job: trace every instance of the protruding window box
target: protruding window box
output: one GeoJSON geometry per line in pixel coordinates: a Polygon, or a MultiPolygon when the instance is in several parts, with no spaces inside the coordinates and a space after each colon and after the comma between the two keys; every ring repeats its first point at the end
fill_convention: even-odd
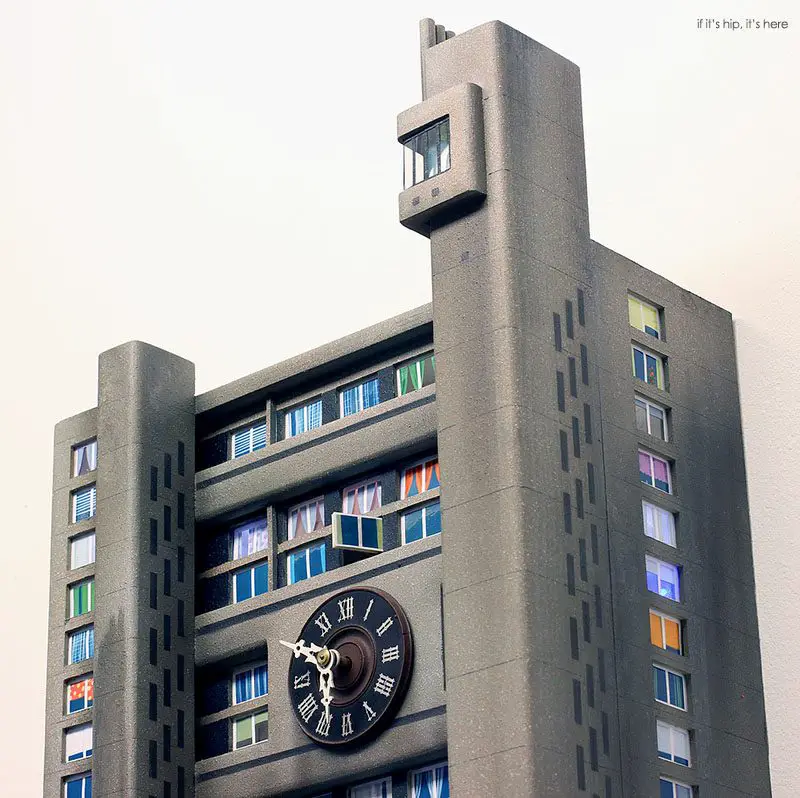
{"type": "Polygon", "coordinates": [[[333,533],[332,538],[334,548],[365,552],[383,552],[383,522],[381,518],[360,515],[344,514],[336,512],[332,514],[333,533]]]}
{"type": "Polygon", "coordinates": [[[404,145],[403,161],[404,189],[399,196],[399,217],[403,225],[427,237],[432,227],[470,212],[486,197],[486,177],[482,90],[477,84],[463,83],[444,91],[401,113],[398,117],[398,141],[404,145]]]}

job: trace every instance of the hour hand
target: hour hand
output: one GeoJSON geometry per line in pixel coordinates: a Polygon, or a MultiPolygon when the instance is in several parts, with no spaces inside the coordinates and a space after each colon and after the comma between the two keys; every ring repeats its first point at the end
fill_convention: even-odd
{"type": "Polygon", "coordinates": [[[319,677],[319,688],[322,695],[321,702],[324,708],[326,719],[330,722],[330,705],[333,699],[331,691],[334,687],[332,668],[332,663],[329,663],[327,668],[320,670],[319,677]]]}
{"type": "Polygon", "coordinates": [[[295,643],[280,640],[279,643],[292,650],[296,659],[304,655],[306,662],[317,665],[316,652],[321,651],[323,648],[312,643],[306,646],[304,640],[300,639],[295,643]]]}

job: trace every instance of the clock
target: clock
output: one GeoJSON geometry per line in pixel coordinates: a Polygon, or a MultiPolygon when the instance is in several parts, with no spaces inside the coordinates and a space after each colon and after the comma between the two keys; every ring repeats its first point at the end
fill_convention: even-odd
{"type": "Polygon", "coordinates": [[[305,734],[318,743],[327,746],[343,746],[363,742],[381,732],[396,714],[408,688],[413,662],[413,643],[410,626],[403,608],[388,594],[375,588],[355,587],[334,594],[315,609],[304,625],[296,642],[279,641],[292,651],[288,674],[288,691],[295,716],[305,734]]]}

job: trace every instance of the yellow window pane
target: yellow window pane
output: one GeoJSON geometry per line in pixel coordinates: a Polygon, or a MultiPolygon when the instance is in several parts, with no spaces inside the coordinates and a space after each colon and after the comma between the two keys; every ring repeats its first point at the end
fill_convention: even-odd
{"type": "Polygon", "coordinates": [[[629,315],[629,321],[630,325],[643,330],[642,315],[642,307],[640,302],[629,295],[628,299],[629,315]]]}
{"type": "Polygon", "coordinates": [[[661,618],[653,612],[650,612],[650,625],[651,643],[660,648],[664,648],[664,644],[662,636],[661,618]]]}
{"type": "Polygon", "coordinates": [[[645,305],[641,305],[642,316],[645,326],[649,327],[657,331],[660,329],[659,324],[658,312],[655,308],[645,305]]]}
{"type": "Polygon", "coordinates": [[[680,628],[677,622],[665,619],[666,647],[675,651],[680,652],[680,628]]]}

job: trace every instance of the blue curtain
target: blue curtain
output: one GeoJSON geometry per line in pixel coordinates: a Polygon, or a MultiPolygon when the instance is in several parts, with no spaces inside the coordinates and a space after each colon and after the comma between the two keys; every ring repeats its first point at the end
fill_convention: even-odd
{"type": "Polygon", "coordinates": [[[257,697],[267,695],[268,691],[268,675],[267,666],[265,665],[254,668],[254,696],[257,697]]]}

